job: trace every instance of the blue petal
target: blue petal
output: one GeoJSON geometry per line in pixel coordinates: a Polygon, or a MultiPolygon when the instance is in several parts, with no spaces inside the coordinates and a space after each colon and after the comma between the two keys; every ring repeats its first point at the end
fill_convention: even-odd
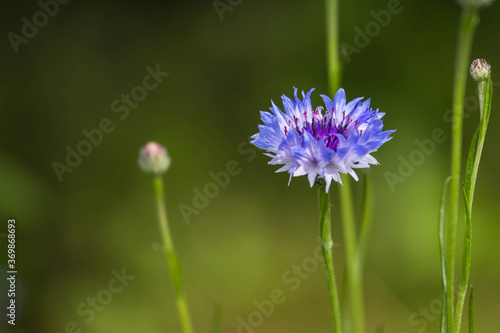
{"type": "Polygon", "coordinates": [[[325,104],[325,106],[329,113],[332,114],[333,111],[335,106],[333,101],[326,95],[319,95],[322,97],[325,104]]]}
{"type": "Polygon", "coordinates": [[[300,115],[298,114],[296,104],[288,97],[284,95],[282,95],[282,100],[285,110],[286,113],[292,120],[294,115],[297,119],[300,115]]]}
{"type": "Polygon", "coordinates": [[[337,115],[341,115],[344,110],[346,102],[346,95],[344,89],[340,88],[337,92],[334,98],[334,104],[335,110],[337,115]]]}
{"type": "Polygon", "coordinates": [[[345,111],[346,115],[350,115],[353,110],[354,109],[355,109],[359,102],[364,97],[359,97],[361,98],[357,98],[348,103],[345,107],[345,111]]]}
{"type": "Polygon", "coordinates": [[[311,94],[315,89],[316,88],[312,88],[305,96],[303,91],[303,105],[305,110],[309,112],[310,111],[313,109],[312,106],[310,98],[311,94]]]}

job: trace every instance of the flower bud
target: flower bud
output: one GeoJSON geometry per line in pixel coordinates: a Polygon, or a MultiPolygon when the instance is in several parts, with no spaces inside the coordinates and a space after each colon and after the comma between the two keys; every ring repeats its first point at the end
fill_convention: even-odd
{"type": "Polygon", "coordinates": [[[470,71],[472,78],[476,81],[483,81],[487,80],[491,72],[491,68],[489,64],[483,59],[477,59],[472,62],[472,63],[470,67],[470,71]]]}
{"type": "Polygon", "coordinates": [[[169,167],[171,163],[171,160],[165,148],[159,144],[155,142],[149,142],[140,150],[138,163],[141,168],[144,172],[149,173],[156,175],[160,175],[164,173],[169,167]]]}
{"type": "Polygon", "coordinates": [[[488,6],[492,4],[494,0],[458,0],[459,3],[465,8],[471,7],[474,8],[480,8],[488,6]]]}

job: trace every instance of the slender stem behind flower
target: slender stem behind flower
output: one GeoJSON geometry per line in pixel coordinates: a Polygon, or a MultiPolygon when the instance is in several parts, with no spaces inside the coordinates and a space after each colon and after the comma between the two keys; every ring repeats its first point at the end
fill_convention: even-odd
{"type": "MultiPolygon", "coordinates": [[[[359,333],[364,333],[364,317],[361,278],[361,257],[356,255],[358,250],[356,248],[356,234],[354,226],[354,208],[352,202],[351,185],[349,177],[341,177],[344,185],[340,190],[340,202],[342,207],[341,211],[344,228],[344,234],[346,246],[346,256],[348,284],[349,291],[350,291],[354,332],[359,333]]],[[[331,92],[334,94],[340,86],[341,76],[341,67],[339,59],[338,30],[339,22],[338,24],[339,0],[326,0],[326,21],[328,78],[331,92]]]]}
{"type": "Polygon", "coordinates": [[[368,239],[371,229],[374,204],[374,194],[373,181],[370,175],[366,173],[363,186],[363,194],[362,211],[360,231],[357,249],[357,258],[360,269],[360,272],[362,272],[363,264],[365,256],[368,239]]]}
{"type": "Polygon", "coordinates": [[[341,322],[339,300],[333,264],[332,251],[333,243],[331,235],[330,203],[330,195],[326,191],[324,186],[320,186],[318,194],[319,208],[319,212],[320,234],[322,251],[326,272],[332,315],[334,333],[341,333],[341,322]]]}
{"type": "Polygon", "coordinates": [[[334,95],[336,91],[340,88],[341,72],[341,68],[339,59],[338,28],[339,24],[338,22],[339,0],[326,0],[326,25],[327,47],[327,56],[328,78],[332,94],[334,95]]]}
{"type": "Polygon", "coordinates": [[[464,9],[460,23],[455,68],[455,73],[453,91],[453,115],[452,132],[451,179],[450,192],[451,197],[450,204],[450,218],[448,228],[448,234],[446,260],[446,273],[447,277],[446,292],[446,309],[448,329],[449,333],[453,332],[455,322],[454,313],[454,295],[456,236],[457,222],[460,192],[460,182],[462,139],[463,117],[463,104],[465,96],[466,77],[467,77],[471,47],[475,30],[478,22],[478,15],[476,10],[472,9],[464,9]]]}
{"type": "MultiPolygon", "coordinates": [[[[339,300],[333,265],[332,250],[330,219],[330,194],[325,192],[325,188],[321,187],[319,191],[320,217],[320,231],[322,243],[322,248],[325,265],[333,319],[333,324],[334,332],[341,333],[341,321],[339,300]]],[[[326,0],[325,3],[326,20],[327,56],[328,78],[330,89],[333,95],[340,88],[341,68],[339,59],[338,46],[338,22],[339,0],[326,0]]]]}
{"type": "Polygon", "coordinates": [[[192,333],[193,331],[191,323],[190,316],[184,292],[182,286],[181,273],[181,269],[179,261],[174,249],[173,242],[170,233],[164,200],[163,189],[163,180],[161,176],[155,176],[153,179],[153,183],[154,191],[157,203],[158,213],[158,220],[163,242],[166,250],[166,256],[170,271],[170,272],[176,295],[176,300],[179,316],[184,333],[192,333]]]}
{"type": "Polygon", "coordinates": [[[359,250],[357,247],[354,211],[354,206],[352,198],[351,183],[349,177],[343,176],[343,186],[339,188],[340,199],[344,236],[346,260],[347,284],[350,296],[350,300],[352,311],[353,328],[355,333],[362,333],[365,331],[364,326],[364,314],[362,288],[361,277],[361,257],[357,255],[359,250]]]}

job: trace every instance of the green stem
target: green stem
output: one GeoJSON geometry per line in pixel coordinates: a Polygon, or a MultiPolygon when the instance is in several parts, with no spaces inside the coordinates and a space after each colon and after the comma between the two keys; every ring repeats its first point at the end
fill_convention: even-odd
{"type": "Polygon", "coordinates": [[[481,110],[484,110],[481,115],[481,121],[470,148],[469,153],[468,164],[466,176],[466,184],[464,188],[464,193],[466,217],[466,221],[464,238],[463,253],[462,274],[457,297],[457,304],[455,316],[456,320],[455,325],[455,332],[459,333],[461,328],[462,318],[466,295],[469,282],[471,261],[472,220],[471,219],[472,207],[476,181],[487,129],[491,107],[491,81],[478,83],[479,87],[480,100],[482,100],[481,110]]]}
{"type": "Polygon", "coordinates": [[[471,289],[469,301],[469,333],[473,333],[474,331],[474,313],[473,294],[473,289],[471,286],[471,289]]]}
{"type": "Polygon", "coordinates": [[[476,10],[464,9],[462,16],[460,25],[456,58],[453,93],[453,110],[452,143],[451,172],[452,179],[450,190],[451,195],[450,206],[450,221],[448,231],[447,258],[446,262],[447,266],[447,288],[446,293],[448,322],[448,332],[452,333],[455,321],[453,310],[454,304],[455,255],[456,249],[456,235],[458,211],[460,194],[460,179],[462,140],[463,117],[463,103],[465,95],[466,78],[468,70],[471,46],[474,34],[478,21],[478,16],[476,10]]]}
{"type": "MultiPolygon", "coordinates": [[[[340,201],[342,209],[342,217],[344,229],[344,235],[346,246],[346,266],[348,283],[349,292],[350,290],[354,332],[359,333],[364,333],[364,318],[360,266],[356,250],[356,237],[354,219],[354,208],[352,204],[352,199],[350,187],[350,179],[343,177],[344,186],[340,192],[340,201]]],[[[328,68],[329,85],[333,96],[340,87],[341,73],[341,68],[339,58],[338,34],[339,0],[326,0],[326,25],[328,68]]]]}
{"type": "MultiPolygon", "coordinates": [[[[471,221],[470,208],[467,202],[465,203],[466,217],[466,222],[464,236],[464,242],[462,260],[462,272],[458,290],[456,310],[455,317],[455,321],[454,332],[459,333],[461,328],[463,308],[467,291],[468,283],[470,274],[471,256],[471,251],[472,229],[471,221]]],[[[464,190],[464,195],[465,201],[467,200],[467,195],[464,190]]]]}
{"type": "Polygon", "coordinates": [[[374,204],[374,196],[373,181],[368,173],[364,178],[363,193],[363,201],[361,223],[361,228],[359,237],[359,241],[357,249],[357,260],[362,273],[363,264],[366,252],[366,249],[370,232],[371,231],[372,219],[374,204]]]}
{"type": "Polygon", "coordinates": [[[482,121],[484,112],[484,105],[485,101],[486,93],[488,82],[487,80],[483,80],[483,81],[478,82],[478,91],[480,111],[480,121],[482,121]]]}
{"type": "Polygon", "coordinates": [[[488,80],[484,81],[478,83],[478,87],[479,95],[481,116],[480,119],[481,124],[479,128],[477,148],[476,148],[474,160],[470,182],[470,186],[468,195],[468,205],[472,212],[472,207],[474,194],[478,171],[484,145],[487,128],[489,120],[489,115],[491,107],[491,79],[489,78],[488,80]],[[486,112],[482,111],[486,109],[486,112]]]}
{"type": "Polygon", "coordinates": [[[330,194],[325,192],[325,187],[321,186],[318,192],[319,210],[320,235],[322,252],[326,271],[328,288],[329,292],[332,315],[333,331],[335,333],[341,333],[341,322],[339,300],[334,270],[332,254],[333,243],[331,235],[330,203],[330,194]]]}
{"type": "Polygon", "coordinates": [[[440,333],[446,333],[448,329],[448,322],[447,295],[446,295],[448,288],[447,289],[446,259],[446,255],[444,238],[444,234],[445,222],[446,218],[449,214],[446,209],[447,207],[447,202],[449,202],[449,192],[450,188],[451,176],[449,176],[446,180],[442,190],[442,193],[440,203],[439,217],[438,230],[438,234],[439,248],[442,280],[441,283],[442,287],[441,292],[441,318],[440,333]]]}
{"type": "Polygon", "coordinates": [[[184,333],[192,333],[193,331],[191,324],[190,316],[184,292],[182,286],[181,273],[181,269],[179,261],[174,249],[174,247],[169,228],[165,205],[164,203],[163,186],[163,181],[160,175],[153,178],[153,183],[154,191],[157,203],[158,213],[158,220],[162,238],[166,251],[166,257],[170,270],[170,272],[176,295],[176,301],[180,320],[184,333]]]}
{"type": "Polygon", "coordinates": [[[327,48],[327,57],[328,77],[330,88],[333,94],[340,88],[341,68],[339,59],[338,32],[338,18],[339,0],[326,0],[326,26],[327,48]]]}
{"type": "Polygon", "coordinates": [[[354,332],[356,333],[360,333],[364,332],[364,317],[363,300],[360,269],[360,263],[357,251],[356,242],[356,233],[355,226],[354,207],[352,199],[351,182],[347,175],[342,176],[343,186],[339,190],[344,236],[346,261],[347,281],[349,293],[351,297],[352,316],[354,332]]]}

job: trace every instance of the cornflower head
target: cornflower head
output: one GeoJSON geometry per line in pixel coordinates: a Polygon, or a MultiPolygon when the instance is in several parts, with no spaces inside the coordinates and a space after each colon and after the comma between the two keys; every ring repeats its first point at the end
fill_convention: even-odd
{"type": "Polygon", "coordinates": [[[395,131],[382,131],[383,123],[381,119],[384,114],[370,108],[370,99],[363,102],[361,98],[357,98],[346,104],[346,95],[344,89],[338,89],[333,101],[327,95],[321,95],[325,104],[326,109],[320,106],[313,110],[310,97],[314,88],[306,94],[302,93],[302,101],[297,95],[296,87],[293,100],[283,94],[282,99],[285,112],[282,112],[272,101],[271,113],[261,111],[261,118],[265,125],[259,125],[259,132],[252,136],[252,144],[266,151],[266,155],[272,158],[269,164],[284,164],[277,172],[287,171],[290,175],[290,183],[292,176],[298,176],[307,175],[311,188],[318,179],[324,179],[327,193],[331,184],[332,180],[341,183],[340,173],[349,174],[356,180],[359,180],[353,169],[358,168],[366,168],[378,162],[371,154],[387,141],[391,139],[390,134],[395,131]]]}

